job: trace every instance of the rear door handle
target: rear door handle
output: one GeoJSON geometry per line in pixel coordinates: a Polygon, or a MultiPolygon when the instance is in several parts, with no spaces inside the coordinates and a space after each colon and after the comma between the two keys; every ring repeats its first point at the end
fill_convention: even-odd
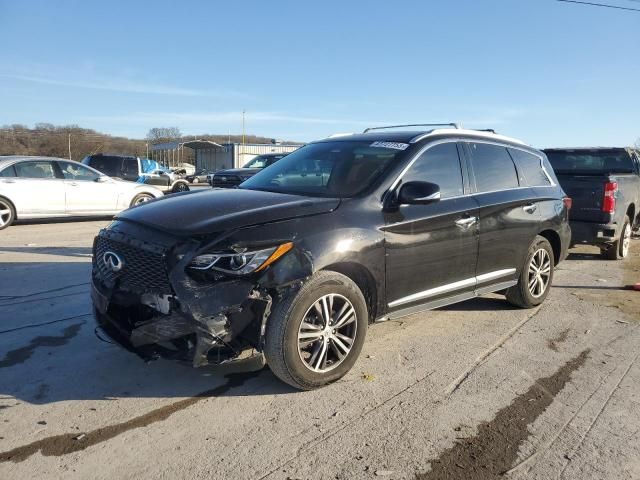
{"type": "Polygon", "coordinates": [[[4,181],[3,179],[3,183],[16,183],[16,181],[14,180],[5,179],[4,181]]]}
{"type": "Polygon", "coordinates": [[[474,217],[466,217],[455,221],[456,226],[464,230],[467,230],[472,226],[478,221],[478,217],[472,216],[474,217]]]}
{"type": "Polygon", "coordinates": [[[537,210],[537,205],[533,204],[531,204],[523,206],[523,210],[527,213],[532,214],[537,210]]]}

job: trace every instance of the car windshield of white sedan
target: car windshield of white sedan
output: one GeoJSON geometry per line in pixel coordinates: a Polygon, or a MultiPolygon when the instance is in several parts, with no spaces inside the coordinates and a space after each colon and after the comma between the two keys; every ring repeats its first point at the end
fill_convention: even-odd
{"type": "Polygon", "coordinates": [[[379,178],[380,176],[395,159],[409,145],[393,143],[364,141],[338,141],[336,142],[323,142],[307,145],[291,153],[276,163],[258,173],[243,183],[240,188],[325,197],[351,197],[364,190],[379,178]]]}

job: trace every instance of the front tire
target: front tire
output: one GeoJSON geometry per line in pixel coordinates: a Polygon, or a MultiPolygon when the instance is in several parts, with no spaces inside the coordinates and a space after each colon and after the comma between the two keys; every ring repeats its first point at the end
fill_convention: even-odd
{"type": "Polygon", "coordinates": [[[0,230],[4,229],[8,227],[15,221],[16,215],[15,209],[12,203],[4,198],[0,198],[0,230]]]}
{"type": "Polygon", "coordinates": [[[620,238],[607,249],[602,251],[601,255],[604,259],[611,260],[620,260],[628,257],[632,234],[631,223],[629,217],[625,216],[620,238]]]}
{"type": "Polygon", "coordinates": [[[354,365],[364,344],[368,323],[368,310],[363,294],[355,283],[344,275],[329,271],[317,272],[299,291],[288,293],[276,304],[268,321],[265,340],[264,353],[269,367],[278,378],[296,388],[303,390],[309,390],[321,387],[342,378],[354,365]]]}
{"type": "Polygon", "coordinates": [[[532,308],[542,303],[546,298],[548,294],[552,283],[554,271],[554,255],[552,247],[546,238],[538,235],[530,246],[526,259],[520,273],[518,283],[514,286],[507,289],[506,295],[507,301],[513,305],[522,308],[532,308]]]}

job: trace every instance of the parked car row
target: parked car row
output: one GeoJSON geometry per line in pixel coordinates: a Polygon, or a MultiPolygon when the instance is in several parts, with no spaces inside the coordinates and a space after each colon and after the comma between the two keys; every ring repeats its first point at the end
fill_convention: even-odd
{"type": "Polygon", "coordinates": [[[114,155],[95,154],[85,157],[82,161],[83,164],[90,166],[108,176],[134,182],[138,182],[153,186],[161,190],[166,193],[175,193],[189,191],[189,186],[188,182],[183,176],[187,173],[182,169],[172,171],[165,168],[156,161],[149,159],[141,159],[137,157],[114,155]]]}
{"type": "Polygon", "coordinates": [[[99,171],[85,165],[67,160],[44,157],[5,156],[0,158],[0,229],[7,228],[17,219],[51,218],[55,217],[113,215],[127,208],[136,206],[163,195],[161,191],[149,185],[124,181],[106,176],[99,171]]]}

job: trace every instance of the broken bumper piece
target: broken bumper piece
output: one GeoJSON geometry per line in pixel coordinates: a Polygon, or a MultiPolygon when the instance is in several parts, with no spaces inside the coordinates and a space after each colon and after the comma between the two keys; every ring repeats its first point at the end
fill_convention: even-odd
{"type": "Polygon", "coordinates": [[[116,343],[147,361],[162,358],[171,359],[189,363],[195,367],[225,363],[246,358],[260,346],[260,326],[270,304],[270,298],[251,292],[240,305],[236,305],[213,315],[201,315],[183,311],[175,297],[159,296],[107,289],[93,281],[91,294],[94,306],[94,314],[98,328],[116,343]]]}

